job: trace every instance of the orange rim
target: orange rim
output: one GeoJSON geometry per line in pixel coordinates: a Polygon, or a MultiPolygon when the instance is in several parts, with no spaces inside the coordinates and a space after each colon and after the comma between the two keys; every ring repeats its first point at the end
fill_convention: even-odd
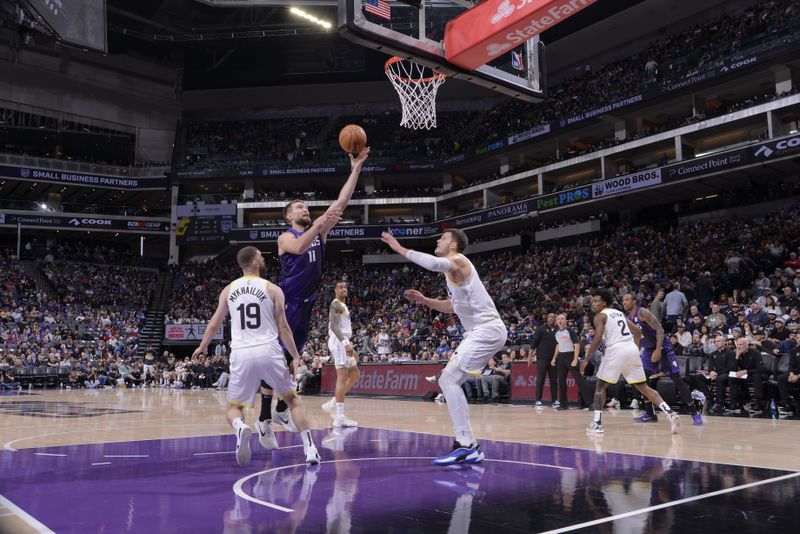
{"type": "Polygon", "coordinates": [[[399,76],[390,69],[391,65],[404,61],[411,61],[406,59],[394,56],[385,62],[385,73],[393,79],[407,83],[426,83],[445,78],[449,76],[434,69],[430,69],[434,72],[433,76],[422,78],[410,78],[399,76]]]}

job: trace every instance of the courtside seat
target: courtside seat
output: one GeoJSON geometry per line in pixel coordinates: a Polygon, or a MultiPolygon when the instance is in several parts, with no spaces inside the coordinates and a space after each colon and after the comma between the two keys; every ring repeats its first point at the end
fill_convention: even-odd
{"type": "Polygon", "coordinates": [[[55,387],[58,385],[60,368],[56,367],[47,367],[46,370],[45,383],[46,387],[55,387]]]}
{"type": "Polygon", "coordinates": [[[42,365],[33,368],[33,378],[32,382],[34,387],[45,387],[46,381],[47,367],[42,365]]]}
{"type": "Polygon", "coordinates": [[[66,385],[69,379],[70,373],[70,368],[62,366],[58,368],[58,381],[62,384],[66,385]]]}

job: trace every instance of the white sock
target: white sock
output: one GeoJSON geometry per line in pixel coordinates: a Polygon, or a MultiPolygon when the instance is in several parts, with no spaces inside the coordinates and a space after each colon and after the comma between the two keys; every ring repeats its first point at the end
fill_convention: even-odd
{"type": "Polygon", "coordinates": [[[242,418],[238,417],[232,421],[232,427],[238,432],[240,428],[245,427],[247,426],[242,419],[242,418]]]}
{"type": "Polygon", "coordinates": [[[475,443],[475,437],[470,428],[465,429],[456,429],[455,434],[456,441],[461,445],[465,447],[469,447],[475,443]]]}
{"type": "Polygon", "coordinates": [[[342,417],[344,417],[344,403],[341,403],[337,402],[336,405],[336,414],[337,418],[342,417]]]}
{"type": "Polygon", "coordinates": [[[593,419],[595,423],[601,423],[601,417],[602,411],[600,410],[595,410],[594,413],[594,419],[593,419]]]}
{"type": "Polygon", "coordinates": [[[447,407],[454,425],[456,441],[463,446],[469,446],[473,444],[475,440],[471,427],[469,419],[469,407],[463,390],[461,387],[458,375],[460,372],[465,379],[467,374],[459,369],[446,369],[440,377],[439,384],[446,401],[447,407]]]}
{"type": "Polygon", "coordinates": [[[314,447],[313,441],[311,436],[310,429],[300,432],[301,438],[303,444],[304,452],[307,453],[310,448],[314,447]]]}
{"type": "Polygon", "coordinates": [[[669,415],[672,411],[670,407],[666,402],[661,402],[663,403],[659,404],[659,409],[666,414],[669,415]]]}

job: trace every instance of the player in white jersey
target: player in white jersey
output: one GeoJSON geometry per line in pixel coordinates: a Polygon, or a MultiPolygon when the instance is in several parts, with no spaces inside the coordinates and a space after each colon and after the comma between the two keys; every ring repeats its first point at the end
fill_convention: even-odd
{"type": "Polygon", "coordinates": [[[338,281],[335,286],[334,291],[335,297],[330,306],[328,348],[334,360],[337,377],[336,381],[335,396],[321,407],[334,418],[334,426],[341,427],[357,427],[357,422],[346,417],[344,413],[344,397],[358,380],[360,375],[357,365],[357,355],[351,343],[352,329],[349,310],[346,304],[348,290],[347,281],[338,281]]]}
{"type": "Polygon", "coordinates": [[[438,465],[449,465],[457,463],[477,463],[483,461],[484,455],[477,442],[471,428],[467,401],[461,385],[470,375],[478,375],[490,359],[504,347],[507,337],[507,330],[494,304],[472,263],[462,254],[468,244],[468,238],[462,230],[449,229],[444,231],[437,242],[434,256],[406,249],[389,233],[382,233],[382,241],[409,260],[429,270],[445,274],[449,298],[443,300],[428,298],[415,289],[406,290],[404,295],[407,299],[444,313],[456,313],[465,331],[464,338],[438,380],[455,428],[455,440],[452,451],[435,459],[434,463],[438,465]]]}
{"type": "MultiPolygon", "coordinates": [[[[216,311],[210,320],[200,345],[193,353],[193,357],[206,353],[208,345],[227,314],[231,313],[231,337],[230,376],[227,395],[228,403],[226,415],[237,436],[236,455],[237,462],[242,465],[249,463],[251,456],[249,440],[253,430],[244,422],[242,407],[254,407],[252,401],[263,380],[270,384],[288,404],[297,427],[301,434],[307,464],[319,464],[320,457],[311,437],[309,427],[303,407],[295,393],[295,386],[278,341],[279,337],[297,365],[300,359],[292,334],[285,317],[285,302],[283,292],[279,287],[260,277],[266,268],[262,253],[255,247],[248,246],[238,252],[237,261],[243,272],[243,276],[225,287],[220,294],[216,311]]],[[[272,448],[278,448],[273,434],[271,438],[272,448]]]]}
{"type": "Polygon", "coordinates": [[[646,377],[639,353],[639,345],[641,337],[641,330],[627,318],[623,312],[612,308],[613,298],[611,291],[607,289],[597,289],[592,294],[592,310],[595,314],[594,319],[595,335],[590,346],[586,351],[586,359],[592,358],[603,339],[606,347],[596,375],[598,379],[594,399],[594,420],[587,428],[588,433],[600,434],[604,432],[601,420],[602,408],[605,404],[606,389],[609,384],[616,384],[620,375],[667,415],[673,433],[679,433],[679,417],[661,397],[658,392],[646,385],[646,377]]]}

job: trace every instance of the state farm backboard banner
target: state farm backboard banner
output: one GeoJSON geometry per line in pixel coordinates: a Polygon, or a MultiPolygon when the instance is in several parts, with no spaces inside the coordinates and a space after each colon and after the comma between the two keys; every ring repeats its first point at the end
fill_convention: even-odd
{"type": "MultiPolygon", "coordinates": [[[[375,395],[391,395],[422,396],[431,391],[440,392],[439,387],[426,381],[425,377],[437,374],[442,368],[441,364],[433,363],[429,364],[369,364],[359,365],[360,375],[359,381],[351,389],[351,393],[375,395]]],[[[328,364],[323,367],[321,383],[321,393],[333,393],[336,385],[336,373],[334,365],[328,364]]]]}
{"type": "Polygon", "coordinates": [[[596,2],[598,0],[488,0],[462,13],[447,23],[445,33],[445,56],[449,62],[465,69],[473,70],[491,61],[500,55],[520,46],[530,39],[568,18],[596,2]]]}
{"type": "MultiPolygon", "coordinates": [[[[512,376],[511,399],[516,400],[520,399],[533,400],[536,398],[536,376],[538,364],[534,363],[529,366],[525,363],[512,363],[512,376]]],[[[568,390],[568,401],[577,401],[579,395],[577,386],[570,373],[567,380],[568,390]]],[[[543,400],[548,401],[551,399],[549,378],[545,378],[544,387],[543,400]]]]}

